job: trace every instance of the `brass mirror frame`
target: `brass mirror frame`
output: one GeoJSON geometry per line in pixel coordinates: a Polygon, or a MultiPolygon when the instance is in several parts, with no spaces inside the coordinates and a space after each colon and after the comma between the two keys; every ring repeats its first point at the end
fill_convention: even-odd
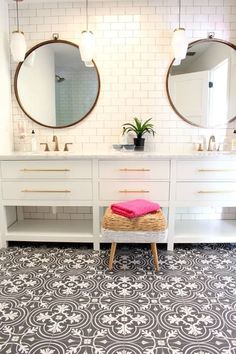
{"type": "MultiPolygon", "coordinates": [[[[96,71],[98,83],[98,88],[97,95],[94,102],[92,106],[89,110],[83,117],[76,121],[70,124],[62,126],[52,126],[44,124],[38,121],[31,116],[24,108],[21,102],[18,91],[17,85],[19,73],[24,61],[19,63],[16,69],[15,75],[14,78],[14,91],[16,99],[20,107],[27,117],[29,117],[31,120],[40,125],[49,128],[58,129],[62,129],[68,127],[70,127],[79,123],[80,122],[89,115],[96,105],[100,94],[100,90],[101,84],[99,72],[96,65],[94,61],[92,60],[94,67],[96,71]]],[[[60,43],[67,44],[73,46],[79,50],[79,45],[76,44],[70,41],[57,39],[53,39],[53,40],[44,41],[39,43],[28,50],[26,54],[25,59],[35,50],[40,47],[49,44],[56,43],[60,43]]]]}
{"type": "MultiPolygon", "coordinates": [[[[170,94],[169,88],[168,81],[172,67],[173,63],[175,59],[174,58],[171,62],[166,75],[166,90],[168,99],[171,106],[175,113],[183,120],[191,125],[201,128],[215,128],[213,127],[208,127],[200,125],[197,124],[192,122],[189,120],[179,112],[172,100],[170,94]]],[[[224,44],[230,47],[236,51],[236,45],[235,45],[232,43],[224,40],[218,39],[208,38],[204,38],[206,39],[195,40],[197,41],[190,42],[188,46],[188,50],[195,44],[209,42],[214,42],[224,44]]],[[[236,119],[236,114],[234,117],[227,121],[227,124],[230,123],[236,119]]]]}

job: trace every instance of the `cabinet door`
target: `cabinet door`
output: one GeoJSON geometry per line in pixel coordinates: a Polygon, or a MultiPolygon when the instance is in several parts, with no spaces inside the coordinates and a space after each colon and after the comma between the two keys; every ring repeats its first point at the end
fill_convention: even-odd
{"type": "Polygon", "coordinates": [[[99,184],[99,199],[102,201],[113,201],[133,199],[141,198],[145,199],[154,200],[158,202],[161,201],[167,201],[169,197],[169,182],[135,181],[120,181],[108,180],[106,181],[101,181],[99,184]]]}
{"type": "Polygon", "coordinates": [[[169,179],[170,172],[169,161],[155,161],[137,160],[139,161],[131,160],[126,160],[122,161],[99,161],[99,177],[102,179],[135,179],[133,180],[142,179],[156,179],[160,180],[169,179]]]}
{"type": "Polygon", "coordinates": [[[50,179],[73,178],[91,178],[92,174],[92,164],[90,160],[66,161],[58,161],[55,160],[51,161],[2,161],[2,178],[7,179],[14,179],[18,178],[23,179],[42,179],[46,178],[50,179]]]}
{"type": "Polygon", "coordinates": [[[176,190],[176,200],[179,201],[230,201],[235,200],[236,196],[236,182],[226,182],[228,183],[220,182],[178,182],[176,190]]]}
{"type": "Polygon", "coordinates": [[[198,160],[199,161],[177,161],[177,180],[181,181],[182,180],[192,180],[211,181],[236,180],[236,164],[231,161],[205,161],[207,160],[202,161],[198,160]]]}
{"type": "Polygon", "coordinates": [[[55,181],[37,181],[28,180],[24,181],[20,181],[14,182],[12,181],[2,182],[2,192],[4,200],[64,200],[71,200],[86,201],[92,199],[92,185],[91,181],[80,180],[74,181],[69,180],[55,181]]]}

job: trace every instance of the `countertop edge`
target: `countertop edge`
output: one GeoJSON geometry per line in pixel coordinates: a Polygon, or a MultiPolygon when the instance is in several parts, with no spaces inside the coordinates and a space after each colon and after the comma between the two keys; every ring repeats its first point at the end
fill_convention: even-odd
{"type": "Polygon", "coordinates": [[[108,153],[85,153],[77,154],[71,153],[67,154],[49,153],[36,154],[30,153],[20,153],[4,154],[0,155],[0,161],[16,161],[49,160],[64,161],[68,160],[70,161],[77,160],[90,159],[92,160],[103,159],[110,160],[108,159],[117,160],[137,160],[150,159],[157,160],[155,159],[164,160],[201,160],[236,160],[236,153],[229,153],[231,152],[223,153],[193,153],[183,153],[178,154],[166,153],[166,154],[154,152],[112,152],[108,153]]]}

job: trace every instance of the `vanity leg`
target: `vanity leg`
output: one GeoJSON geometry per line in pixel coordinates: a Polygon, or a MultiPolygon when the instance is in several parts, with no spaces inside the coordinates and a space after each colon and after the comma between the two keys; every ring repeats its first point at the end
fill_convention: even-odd
{"type": "Polygon", "coordinates": [[[1,205],[0,208],[0,221],[1,219],[0,228],[0,248],[7,248],[8,246],[8,241],[6,240],[7,226],[7,222],[6,207],[1,205]]]}
{"type": "Polygon", "coordinates": [[[99,240],[100,234],[100,211],[99,206],[96,205],[92,207],[93,223],[93,239],[94,237],[93,247],[94,251],[99,251],[100,249],[100,244],[99,240]]]}
{"type": "Polygon", "coordinates": [[[169,251],[173,251],[174,249],[174,242],[175,224],[175,209],[174,211],[171,207],[169,210],[170,215],[169,220],[168,230],[167,241],[167,250],[169,251]],[[173,213],[174,215],[171,214],[173,213]]]}
{"type": "Polygon", "coordinates": [[[0,235],[0,248],[7,248],[8,247],[8,243],[5,239],[3,235],[0,235]]]}
{"type": "Polygon", "coordinates": [[[169,209],[169,218],[168,227],[167,244],[167,250],[169,251],[173,251],[174,249],[174,243],[175,225],[175,209],[171,207],[169,209]]]}
{"type": "Polygon", "coordinates": [[[169,251],[173,251],[174,249],[175,231],[175,207],[171,205],[169,208],[169,214],[168,227],[167,244],[167,250],[169,251]]]}
{"type": "Polygon", "coordinates": [[[1,239],[0,242],[0,248],[7,248],[8,246],[8,242],[5,240],[1,239]]]}
{"type": "Polygon", "coordinates": [[[173,251],[174,249],[174,243],[170,242],[168,242],[167,249],[169,251],[173,251]]]}
{"type": "Polygon", "coordinates": [[[100,242],[98,241],[94,241],[93,246],[93,250],[96,251],[100,251],[100,242]]]}
{"type": "Polygon", "coordinates": [[[167,246],[167,250],[169,251],[174,251],[175,229],[176,210],[175,199],[177,185],[176,184],[177,175],[176,177],[177,171],[176,173],[177,169],[176,160],[171,160],[171,170],[170,181],[171,179],[170,188],[170,196],[168,214],[168,225],[167,246]]]}

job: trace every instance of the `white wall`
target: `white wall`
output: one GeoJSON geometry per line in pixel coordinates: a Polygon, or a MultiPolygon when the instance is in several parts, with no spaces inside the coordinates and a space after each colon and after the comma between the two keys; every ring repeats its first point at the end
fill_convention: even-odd
{"type": "Polygon", "coordinates": [[[195,60],[192,61],[190,67],[186,68],[186,72],[197,72],[201,71],[210,70],[224,60],[231,57],[231,52],[234,53],[234,50],[230,47],[219,43],[213,46],[209,46],[204,52],[204,53],[195,60]]]}
{"type": "Polygon", "coordinates": [[[13,134],[12,129],[11,106],[11,96],[10,75],[9,52],[8,16],[8,8],[6,3],[4,0],[0,0],[0,142],[0,155],[11,151],[13,147],[13,134]]]}
{"type": "MultiPolygon", "coordinates": [[[[215,130],[199,129],[188,124],[179,118],[173,111],[168,101],[165,89],[165,78],[168,67],[172,59],[171,48],[171,39],[173,30],[178,24],[178,0],[133,0],[95,1],[90,0],[89,5],[89,26],[96,36],[96,51],[95,60],[101,76],[101,92],[96,107],[88,117],[74,127],[55,131],[43,128],[33,123],[22,113],[14,98],[13,103],[15,127],[19,119],[26,119],[28,131],[34,128],[41,142],[52,140],[52,135],[56,133],[62,142],[69,141],[74,141],[76,151],[109,150],[112,144],[117,142],[121,131],[121,125],[136,116],[145,119],[152,117],[157,131],[156,138],[149,137],[147,146],[149,150],[172,152],[181,152],[191,150],[193,145],[192,141],[197,139],[199,135],[205,134],[209,136],[213,133],[223,139],[226,132],[231,138],[235,123],[220,129],[215,130]]],[[[20,20],[27,39],[28,48],[41,41],[51,39],[54,32],[59,33],[61,39],[66,39],[79,43],[80,34],[85,26],[85,1],[31,3],[24,1],[20,6],[20,20]]],[[[216,38],[221,38],[236,43],[236,0],[184,0],[182,4],[182,24],[186,29],[189,40],[202,38],[206,38],[209,31],[214,31],[216,38]]],[[[10,29],[14,29],[15,19],[15,3],[10,1],[10,29]]],[[[15,149],[20,150],[19,140],[15,139],[15,149]]],[[[26,145],[26,149],[30,149],[30,139],[26,145]]],[[[12,66],[12,76],[16,67],[12,66]]]]}

